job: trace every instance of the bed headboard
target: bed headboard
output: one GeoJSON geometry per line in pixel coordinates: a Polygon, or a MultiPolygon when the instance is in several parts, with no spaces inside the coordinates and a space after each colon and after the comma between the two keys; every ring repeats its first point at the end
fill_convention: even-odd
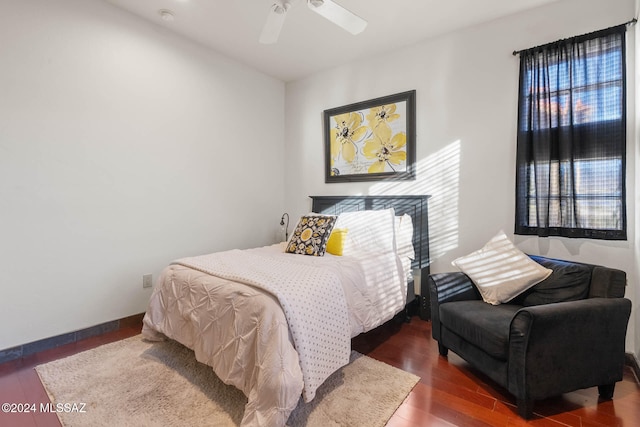
{"type": "Polygon", "coordinates": [[[410,195],[388,196],[311,196],[313,212],[337,215],[343,212],[394,208],[396,215],[409,214],[412,218],[414,229],[413,243],[416,254],[415,259],[412,263],[412,268],[419,268],[425,275],[429,273],[429,266],[430,262],[429,255],[428,213],[427,202],[430,196],[426,195],[410,195]]]}

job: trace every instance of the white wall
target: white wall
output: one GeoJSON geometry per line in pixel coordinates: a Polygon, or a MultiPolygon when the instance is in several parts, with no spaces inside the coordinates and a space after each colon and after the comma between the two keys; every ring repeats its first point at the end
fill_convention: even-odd
{"type": "MultiPolygon", "coordinates": [[[[566,0],[410,46],[395,53],[381,55],[316,74],[305,79],[286,84],[286,207],[294,216],[310,210],[308,195],[325,194],[431,194],[430,221],[432,272],[451,271],[450,260],[479,248],[500,229],[512,234],[514,226],[516,134],[519,58],[512,56],[512,51],[526,48],[623,23],[634,17],[634,0],[607,2],[596,0],[566,0]],[[322,110],[412,89],[417,89],[417,178],[414,182],[324,184],[322,110]]],[[[634,96],[635,90],[634,79],[630,78],[628,84],[629,95],[628,195],[629,240],[624,242],[512,236],[517,244],[526,252],[601,264],[626,270],[630,279],[627,295],[638,302],[638,286],[636,222],[636,151],[634,96]]],[[[628,352],[638,348],[634,342],[637,311],[634,307],[627,340],[628,352]]],[[[630,29],[628,57],[629,76],[634,76],[634,29],[630,29]]]]}
{"type": "Polygon", "coordinates": [[[151,290],[142,288],[142,274],[158,272],[174,258],[236,247],[248,247],[273,243],[283,209],[284,84],[187,41],[99,0],[3,0],[0,28],[0,350],[145,311],[151,290]]]}

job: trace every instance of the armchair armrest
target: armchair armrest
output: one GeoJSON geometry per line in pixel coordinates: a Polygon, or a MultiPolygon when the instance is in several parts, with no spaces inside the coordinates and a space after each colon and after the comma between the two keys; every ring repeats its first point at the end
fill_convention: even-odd
{"type": "Polygon", "coordinates": [[[518,311],[511,322],[510,335],[510,348],[508,372],[508,389],[520,400],[540,399],[578,389],[613,384],[622,379],[625,353],[625,337],[631,309],[631,302],[624,298],[591,298],[583,300],[527,307],[518,311]]]}
{"type": "Polygon", "coordinates": [[[481,298],[479,293],[470,278],[465,274],[461,272],[450,272],[446,273],[432,274],[428,278],[428,284],[431,308],[432,334],[434,339],[439,340],[440,336],[439,305],[446,302],[466,300],[476,300],[481,298]]]}

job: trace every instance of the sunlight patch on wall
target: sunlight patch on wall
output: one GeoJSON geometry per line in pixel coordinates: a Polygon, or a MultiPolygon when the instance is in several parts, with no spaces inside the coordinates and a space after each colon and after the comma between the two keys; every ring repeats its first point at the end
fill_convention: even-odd
{"type": "Polygon", "coordinates": [[[458,246],[459,238],[459,191],[460,169],[461,141],[457,140],[416,163],[416,181],[385,181],[371,186],[369,195],[430,195],[428,208],[429,212],[430,257],[432,262],[458,246]]]}

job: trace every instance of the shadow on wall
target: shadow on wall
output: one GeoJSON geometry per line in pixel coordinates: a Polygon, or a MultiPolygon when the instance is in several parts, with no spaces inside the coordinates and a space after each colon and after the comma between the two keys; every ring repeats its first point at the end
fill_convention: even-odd
{"type": "Polygon", "coordinates": [[[432,262],[448,252],[458,247],[459,239],[459,192],[461,141],[457,140],[416,163],[416,181],[386,181],[371,186],[369,195],[392,195],[396,194],[419,195],[430,195],[428,210],[429,210],[429,226],[430,256],[432,262]]]}

